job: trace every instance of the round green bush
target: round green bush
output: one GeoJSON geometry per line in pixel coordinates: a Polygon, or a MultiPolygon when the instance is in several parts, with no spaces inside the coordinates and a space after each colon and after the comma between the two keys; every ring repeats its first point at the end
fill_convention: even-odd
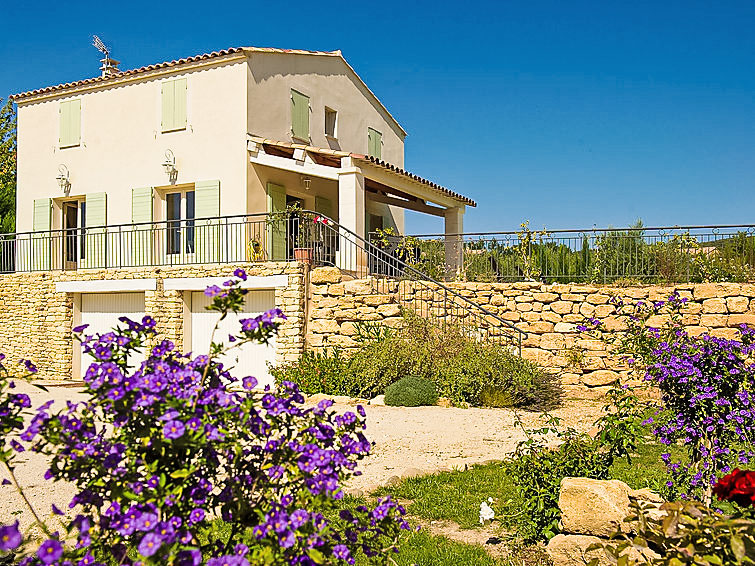
{"type": "Polygon", "coordinates": [[[431,381],[417,377],[404,377],[386,388],[385,393],[385,404],[393,406],[408,406],[412,407],[417,406],[433,405],[437,402],[438,396],[435,384],[431,381]]]}

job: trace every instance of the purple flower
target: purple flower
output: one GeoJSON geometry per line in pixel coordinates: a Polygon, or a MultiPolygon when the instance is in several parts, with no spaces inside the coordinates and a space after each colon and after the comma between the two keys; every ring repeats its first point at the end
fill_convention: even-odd
{"type": "Polygon", "coordinates": [[[224,296],[226,295],[226,292],[220,287],[216,285],[212,285],[207,287],[204,291],[204,294],[209,297],[224,296]]]}
{"type": "Polygon", "coordinates": [[[84,325],[80,325],[73,328],[73,333],[77,333],[76,334],[83,332],[89,325],[90,324],[82,324],[84,325]]]}
{"type": "Polygon", "coordinates": [[[240,268],[238,268],[233,272],[234,276],[242,280],[246,281],[247,279],[247,275],[244,269],[240,268]]]}
{"type": "Polygon", "coordinates": [[[180,420],[176,419],[168,422],[164,425],[163,429],[163,433],[166,439],[175,439],[179,438],[184,434],[185,428],[184,423],[180,420]]]}
{"type": "Polygon", "coordinates": [[[203,520],[205,516],[205,511],[200,508],[196,508],[191,511],[189,516],[189,520],[193,525],[203,520]]]}
{"type": "Polygon", "coordinates": [[[140,531],[149,531],[154,530],[158,523],[156,514],[151,513],[147,512],[148,513],[143,513],[136,519],[135,524],[135,528],[140,531]]]}
{"type": "Polygon", "coordinates": [[[141,540],[138,546],[138,550],[141,555],[147,557],[154,555],[159,549],[162,544],[162,540],[159,534],[152,532],[148,532],[141,540]]]}
{"type": "Polygon", "coordinates": [[[37,551],[37,556],[43,564],[51,564],[57,561],[62,556],[63,548],[60,542],[54,539],[48,539],[40,545],[37,551]]]}
{"type": "Polygon", "coordinates": [[[342,544],[333,546],[333,556],[338,559],[342,560],[346,560],[350,557],[350,553],[348,547],[342,544]]]}
{"type": "Polygon", "coordinates": [[[19,522],[17,521],[11,525],[4,525],[0,526],[0,551],[8,551],[17,548],[21,543],[22,538],[18,528],[19,522]]]}
{"type": "Polygon", "coordinates": [[[255,377],[251,376],[248,376],[243,378],[242,382],[245,389],[249,390],[253,389],[258,385],[258,381],[255,377]]]}

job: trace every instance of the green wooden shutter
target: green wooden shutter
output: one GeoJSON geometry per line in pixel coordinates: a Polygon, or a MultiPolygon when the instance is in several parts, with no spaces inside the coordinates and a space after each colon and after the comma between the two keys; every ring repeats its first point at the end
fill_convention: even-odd
{"type": "Polygon", "coordinates": [[[287,255],[286,236],[287,220],[284,215],[286,208],[286,193],[284,187],[273,183],[267,183],[267,193],[268,213],[282,215],[269,223],[268,232],[267,259],[276,261],[279,260],[285,260],[287,255]]]}
{"type": "Polygon", "coordinates": [[[81,129],[81,102],[79,98],[75,100],[65,101],[61,101],[59,110],[60,116],[60,135],[59,140],[61,148],[72,147],[80,145],[81,129]]]}
{"type": "Polygon", "coordinates": [[[131,262],[131,266],[153,265],[153,225],[140,223],[151,223],[153,220],[153,189],[150,187],[132,189],[132,209],[131,218],[133,224],[141,224],[132,228],[130,243],[131,262]]]}
{"type": "Polygon", "coordinates": [[[89,268],[107,267],[107,252],[108,246],[106,229],[102,227],[107,223],[106,214],[106,205],[107,197],[105,192],[91,193],[86,195],[86,243],[85,266],[89,268]]]}
{"type": "Polygon", "coordinates": [[[165,81],[162,84],[162,131],[166,132],[185,129],[187,124],[187,83],[186,78],[176,79],[177,80],[165,81]]]}
{"type": "Polygon", "coordinates": [[[304,140],[309,140],[309,97],[294,90],[291,90],[292,127],[292,132],[294,137],[304,140]]]}
{"type": "MultiPolygon", "coordinates": [[[[33,270],[47,270],[51,269],[52,246],[52,239],[50,233],[35,233],[43,231],[48,232],[51,230],[52,218],[52,199],[48,198],[34,200],[33,219],[33,228],[34,234],[31,235],[30,250],[30,263],[29,267],[33,270]]],[[[20,266],[23,270],[27,266],[20,266]]]]}
{"type": "Polygon", "coordinates": [[[196,182],[195,187],[195,227],[195,247],[198,261],[206,263],[212,263],[220,261],[220,219],[216,218],[220,215],[220,180],[215,180],[196,182]]]}
{"type": "Polygon", "coordinates": [[[381,159],[382,141],[382,134],[376,130],[372,128],[368,128],[368,155],[377,159],[381,159]]]}
{"type": "Polygon", "coordinates": [[[315,196],[315,211],[333,220],[333,208],[331,200],[320,196],[315,196]]]}

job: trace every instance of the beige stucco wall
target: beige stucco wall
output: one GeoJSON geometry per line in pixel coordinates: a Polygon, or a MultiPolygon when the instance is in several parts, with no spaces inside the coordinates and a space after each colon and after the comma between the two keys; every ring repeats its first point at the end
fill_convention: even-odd
{"type": "Polygon", "coordinates": [[[310,145],[364,154],[368,151],[368,126],[382,133],[382,159],[400,167],[404,166],[404,134],[341,58],[332,56],[301,55],[270,53],[254,53],[250,56],[248,89],[249,104],[248,127],[249,133],[280,141],[297,141],[291,135],[291,109],[290,92],[292,88],[310,97],[310,145]],[[324,119],[326,106],[338,112],[337,139],[325,137],[324,119]]]}
{"type": "Polygon", "coordinates": [[[305,317],[305,279],[306,267],[299,263],[268,262],[260,264],[206,265],[148,268],[111,269],[0,274],[0,353],[5,353],[12,367],[20,357],[32,359],[38,366],[40,379],[58,380],[75,378],[74,343],[71,333],[74,323],[74,304],[81,295],[77,293],[56,292],[56,282],[81,281],[157,279],[157,290],[145,292],[145,313],[156,319],[158,339],[171,339],[182,352],[187,349],[184,339],[184,325],[189,315],[187,304],[189,291],[165,290],[163,281],[167,278],[231,276],[236,267],[242,267],[252,276],[287,275],[289,285],[275,289],[275,305],[283,310],[288,318],[282,326],[276,344],[276,358],[278,363],[298,359],[304,347],[305,317]]]}
{"type": "MultiPolygon", "coordinates": [[[[221,215],[243,214],[246,183],[246,91],[247,67],[244,58],[226,63],[215,61],[212,66],[176,70],[113,86],[20,102],[18,106],[18,176],[17,231],[30,231],[33,226],[33,200],[41,198],[65,198],[56,180],[59,165],[64,164],[70,172],[70,198],[97,192],[107,192],[107,223],[112,224],[131,223],[131,189],[139,187],[163,187],[170,184],[161,165],[166,149],[171,149],[176,156],[177,184],[219,179],[221,188],[221,215]],[[161,133],[161,81],[180,77],[187,78],[187,128],[181,131],[161,133]],[[59,109],[61,100],[81,98],[81,144],[77,147],[59,149],[59,109]]],[[[58,209],[52,227],[60,227],[61,215],[58,209]]]]}

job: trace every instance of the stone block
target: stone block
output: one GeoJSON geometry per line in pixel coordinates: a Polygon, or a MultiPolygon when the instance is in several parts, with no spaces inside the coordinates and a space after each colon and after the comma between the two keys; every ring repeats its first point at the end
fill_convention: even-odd
{"type": "MultiPolygon", "coordinates": [[[[726,327],[728,322],[728,318],[730,318],[725,315],[719,314],[704,314],[700,316],[700,325],[709,328],[713,328],[726,327]]],[[[730,315],[733,316],[743,316],[741,315],[730,315]]]]}
{"type": "Polygon", "coordinates": [[[383,304],[377,307],[377,312],[382,315],[386,317],[393,317],[401,315],[401,306],[397,304],[383,304]]]}
{"type": "Polygon", "coordinates": [[[337,321],[332,319],[319,319],[311,321],[309,328],[312,333],[327,334],[335,333],[339,332],[340,327],[337,321]]]}
{"type": "Polygon", "coordinates": [[[730,327],[736,327],[745,324],[755,328],[755,314],[733,314],[728,317],[727,325],[730,327]]]}
{"type": "Polygon", "coordinates": [[[619,530],[623,529],[628,530],[624,520],[630,513],[629,486],[618,480],[597,480],[585,478],[575,478],[567,477],[562,480],[559,494],[558,505],[561,512],[562,531],[569,533],[607,537],[619,530]]]}
{"type": "Polygon", "coordinates": [[[727,313],[726,300],[721,298],[712,298],[703,300],[702,305],[702,313],[707,314],[723,314],[727,313]]]}
{"type": "Polygon", "coordinates": [[[321,267],[312,270],[310,273],[310,282],[313,284],[324,284],[341,283],[341,271],[335,267],[321,267]]]}
{"type": "Polygon", "coordinates": [[[572,535],[558,534],[549,541],[546,547],[546,551],[554,566],[585,566],[593,560],[597,560],[594,566],[613,566],[613,563],[602,549],[593,550],[587,551],[592,545],[604,543],[600,538],[594,536],[582,535],[572,535]]]}
{"type": "Polygon", "coordinates": [[[608,302],[610,296],[600,293],[595,293],[587,295],[586,300],[589,303],[597,305],[604,304],[608,302]]]}
{"type": "Polygon", "coordinates": [[[559,333],[573,333],[577,331],[577,325],[573,323],[560,322],[555,324],[554,332],[559,333]]]}
{"type": "Polygon", "coordinates": [[[617,372],[603,369],[597,370],[586,373],[582,376],[582,380],[585,385],[589,387],[597,387],[609,385],[613,383],[619,378],[619,374],[617,372]]]}
{"type": "Polygon", "coordinates": [[[749,298],[741,296],[735,297],[730,297],[726,299],[726,306],[729,313],[743,313],[747,311],[749,306],[749,298]]]}
{"type": "Polygon", "coordinates": [[[571,312],[573,305],[571,302],[563,301],[556,301],[550,304],[551,311],[560,314],[566,314],[571,312]]]}
{"type": "Polygon", "coordinates": [[[533,296],[535,300],[544,303],[551,303],[555,301],[559,298],[559,294],[548,292],[534,292],[533,296]]]}
{"type": "Polygon", "coordinates": [[[547,350],[562,350],[565,346],[565,339],[563,335],[556,333],[546,333],[541,336],[540,348],[547,350]]]}
{"type": "Polygon", "coordinates": [[[372,279],[356,279],[354,280],[348,281],[343,284],[345,293],[355,295],[365,295],[373,293],[373,283],[372,279]]]}
{"type": "Polygon", "coordinates": [[[516,310],[520,312],[527,312],[532,310],[532,305],[529,303],[517,303],[516,306],[516,310]]]}

